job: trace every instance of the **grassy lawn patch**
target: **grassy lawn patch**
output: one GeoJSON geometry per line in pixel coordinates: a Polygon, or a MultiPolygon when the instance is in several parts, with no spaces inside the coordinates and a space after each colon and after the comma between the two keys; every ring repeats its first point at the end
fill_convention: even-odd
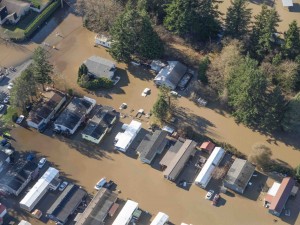
{"type": "Polygon", "coordinates": [[[10,38],[15,39],[23,39],[25,34],[24,33],[26,29],[35,19],[38,15],[38,13],[33,11],[34,10],[30,10],[25,16],[21,18],[19,22],[16,24],[6,24],[2,26],[4,30],[4,31],[10,38]]]}
{"type": "Polygon", "coordinates": [[[3,115],[1,119],[5,126],[8,126],[13,124],[12,118],[14,114],[18,114],[18,110],[15,108],[10,106],[10,107],[7,108],[7,112],[3,115]]]}

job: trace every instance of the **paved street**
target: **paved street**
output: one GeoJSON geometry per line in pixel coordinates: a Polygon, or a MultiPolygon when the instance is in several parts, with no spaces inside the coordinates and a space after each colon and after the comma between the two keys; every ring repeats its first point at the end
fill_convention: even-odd
{"type": "Polygon", "coordinates": [[[9,93],[9,89],[7,87],[9,83],[13,82],[13,80],[17,78],[22,72],[23,71],[29,66],[32,61],[33,60],[30,60],[26,62],[17,67],[15,67],[16,71],[14,72],[9,72],[9,75],[5,77],[1,82],[0,80],[0,102],[2,103],[4,99],[9,93]]]}

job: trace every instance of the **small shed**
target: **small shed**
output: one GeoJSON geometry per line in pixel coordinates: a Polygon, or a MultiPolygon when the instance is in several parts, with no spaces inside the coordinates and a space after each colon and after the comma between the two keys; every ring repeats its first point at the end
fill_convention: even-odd
{"type": "Polygon", "coordinates": [[[211,154],[215,147],[215,144],[210,141],[205,141],[207,142],[204,142],[201,144],[200,149],[207,152],[207,153],[211,154]]]}

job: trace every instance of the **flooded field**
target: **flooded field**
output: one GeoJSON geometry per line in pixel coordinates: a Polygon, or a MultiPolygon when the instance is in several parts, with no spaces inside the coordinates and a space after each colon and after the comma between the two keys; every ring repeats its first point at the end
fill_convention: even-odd
{"type": "MultiPolygon", "coordinates": [[[[70,139],[66,139],[51,135],[45,135],[29,129],[21,127],[13,128],[12,135],[15,140],[12,145],[19,151],[35,151],[41,156],[45,156],[54,166],[60,170],[62,175],[84,187],[91,193],[95,193],[93,189],[95,184],[101,177],[105,176],[118,184],[117,189],[121,190],[120,198],[125,199],[129,198],[139,203],[140,208],[154,215],[161,211],[169,215],[172,223],[177,224],[184,222],[196,225],[250,225],[257,224],[272,225],[275,217],[271,216],[262,205],[261,195],[255,201],[239,195],[222,195],[221,204],[217,207],[213,207],[210,202],[203,198],[207,192],[194,185],[187,191],[164,179],[160,171],[142,163],[131,155],[125,155],[113,150],[113,140],[122,123],[128,123],[133,115],[140,109],[144,109],[146,113],[150,111],[157,96],[158,91],[152,81],[154,75],[142,69],[118,63],[118,74],[121,78],[120,82],[110,91],[104,91],[96,93],[88,93],[78,87],[76,82],[78,68],[84,60],[93,55],[97,55],[111,60],[109,53],[103,48],[93,47],[94,33],[88,31],[81,27],[81,19],[73,15],[69,15],[57,28],[53,28],[46,41],[55,46],[57,50],[48,48],[52,55],[51,60],[60,75],[57,85],[63,89],[73,88],[77,92],[96,99],[98,104],[109,105],[118,109],[121,103],[126,102],[129,108],[123,112],[128,116],[120,122],[105,139],[103,143],[98,146],[89,143],[80,139],[80,132],[70,139]],[[151,95],[143,98],[140,93],[147,87],[151,89],[151,95]],[[59,31],[63,37],[59,41],[55,35],[59,31]]],[[[183,116],[185,120],[180,122],[196,125],[197,130],[215,139],[229,143],[245,154],[251,153],[253,144],[262,143],[272,148],[273,157],[283,160],[294,167],[300,163],[299,139],[279,136],[276,139],[259,133],[237,124],[230,116],[213,105],[208,105],[208,108],[201,108],[187,98],[183,97],[178,100],[178,105],[184,108],[183,116]]],[[[7,46],[0,45],[1,62],[12,63],[15,57],[21,60],[23,56],[18,50],[16,54],[7,50],[7,46]],[[6,56],[2,54],[4,48],[6,56]]],[[[289,217],[284,217],[275,224],[285,224],[300,225],[300,217],[297,221],[298,211],[289,217]]],[[[147,130],[149,120],[143,117],[143,127],[147,130]]],[[[43,223],[30,219],[34,225],[39,225],[43,223]]],[[[300,204],[300,194],[297,199],[294,204],[300,204]]],[[[37,43],[43,42],[43,37],[39,37],[37,43]]],[[[29,57],[31,53],[24,53],[24,58],[29,57]]],[[[148,221],[141,224],[149,224],[148,221]]],[[[272,181],[268,181],[270,186],[272,181]]]]}

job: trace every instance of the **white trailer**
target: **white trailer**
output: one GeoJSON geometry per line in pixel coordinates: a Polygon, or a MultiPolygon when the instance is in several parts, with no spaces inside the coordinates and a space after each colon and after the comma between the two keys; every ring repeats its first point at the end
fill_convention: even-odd
{"type": "Polygon", "coordinates": [[[150,225],[165,225],[169,220],[169,216],[166,214],[162,212],[158,212],[158,213],[150,225]]]}
{"type": "Polygon", "coordinates": [[[111,42],[110,38],[106,37],[107,36],[97,34],[95,37],[95,43],[96,47],[98,45],[100,45],[107,48],[111,48],[112,40],[111,42]]]}
{"type": "Polygon", "coordinates": [[[128,225],[132,217],[133,212],[137,209],[138,209],[138,203],[131,200],[127,200],[126,204],[124,206],[114,221],[112,225],[128,225]]]}
{"type": "Polygon", "coordinates": [[[219,147],[216,147],[213,151],[212,153],[203,167],[198,175],[195,180],[195,184],[196,184],[205,189],[210,180],[212,176],[212,173],[216,166],[218,166],[221,160],[225,154],[225,150],[219,147]]]}
{"type": "Polygon", "coordinates": [[[43,175],[31,189],[20,202],[20,207],[30,212],[36,205],[49,189],[51,181],[59,176],[59,171],[53,167],[49,167],[48,169],[43,175]]]}

